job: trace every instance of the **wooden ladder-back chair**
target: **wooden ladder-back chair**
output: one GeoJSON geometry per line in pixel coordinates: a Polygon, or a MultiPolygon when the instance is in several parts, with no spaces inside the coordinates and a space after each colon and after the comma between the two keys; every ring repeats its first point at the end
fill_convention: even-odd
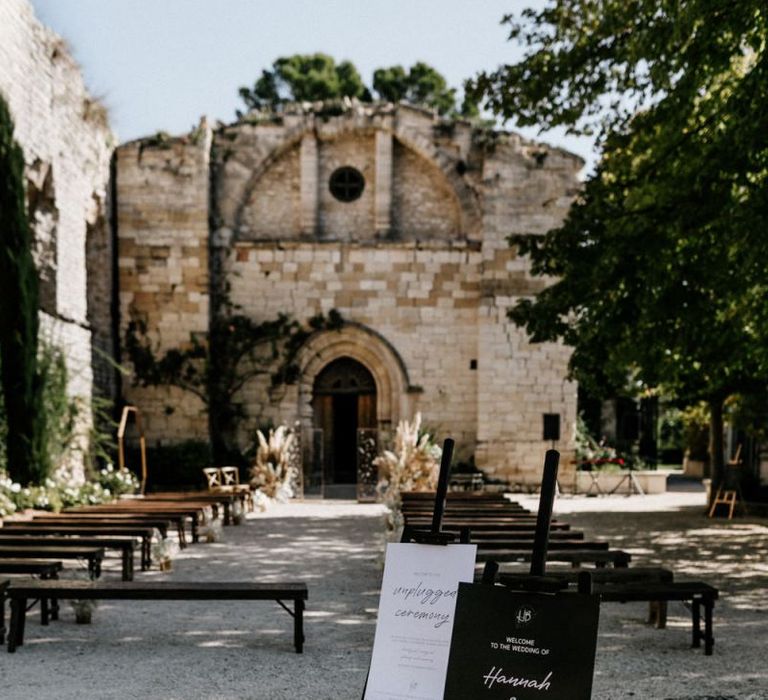
{"type": "Polygon", "coordinates": [[[240,471],[238,467],[234,466],[225,466],[220,468],[223,488],[227,489],[233,493],[244,494],[246,503],[250,511],[254,508],[252,490],[249,484],[240,484],[240,471]]]}
{"type": "Polygon", "coordinates": [[[217,468],[203,468],[203,472],[206,478],[209,491],[216,492],[222,492],[222,477],[221,470],[217,468]]]}

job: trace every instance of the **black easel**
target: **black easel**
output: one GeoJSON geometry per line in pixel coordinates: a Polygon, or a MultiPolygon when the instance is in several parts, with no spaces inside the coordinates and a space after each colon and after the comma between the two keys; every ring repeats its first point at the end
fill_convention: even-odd
{"type": "MultiPolygon", "coordinates": [[[[406,525],[401,536],[401,543],[413,542],[423,544],[446,545],[456,541],[456,534],[442,531],[442,524],[446,503],[450,469],[455,442],[452,438],[447,438],[444,442],[433,511],[432,523],[429,531],[416,529],[406,525]]],[[[462,528],[459,537],[459,543],[469,543],[470,537],[470,532],[468,528],[462,528]]]]}
{"type": "MultiPolygon", "coordinates": [[[[560,454],[553,449],[546,452],[540,497],[530,570],[530,574],[503,574],[499,576],[499,582],[512,589],[530,592],[554,593],[567,588],[567,582],[557,578],[546,576],[546,562],[548,547],[550,526],[557,487],[557,478],[560,454]]],[[[490,559],[486,564],[482,578],[482,583],[493,584],[499,569],[498,563],[490,559]]],[[[589,594],[592,590],[592,578],[590,572],[581,572],[578,577],[578,593],[589,594]]]]}
{"type": "MultiPolygon", "coordinates": [[[[457,534],[442,531],[442,524],[446,503],[450,470],[455,442],[452,438],[446,438],[443,444],[442,454],[434,505],[432,522],[430,530],[421,530],[405,525],[403,531],[400,542],[405,543],[411,542],[420,544],[447,545],[456,541],[457,534]]],[[[470,540],[470,528],[462,528],[458,537],[461,544],[468,544],[470,540]]],[[[366,680],[361,697],[365,698],[368,676],[366,680]]]]}

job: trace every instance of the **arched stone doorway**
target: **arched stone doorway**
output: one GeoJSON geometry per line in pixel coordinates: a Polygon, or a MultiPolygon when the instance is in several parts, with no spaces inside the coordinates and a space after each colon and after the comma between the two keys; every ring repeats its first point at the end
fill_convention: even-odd
{"type": "Polygon", "coordinates": [[[371,372],[361,363],[350,357],[340,357],[327,364],[315,378],[312,397],[313,421],[316,429],[322,431],[323,440],[323,478],[326,494],[354,497],[354,486],[357,480],[357,438],[359,429],[372,429],[377,427],[376,405],[377,401],[376,382],[371,372]]]}

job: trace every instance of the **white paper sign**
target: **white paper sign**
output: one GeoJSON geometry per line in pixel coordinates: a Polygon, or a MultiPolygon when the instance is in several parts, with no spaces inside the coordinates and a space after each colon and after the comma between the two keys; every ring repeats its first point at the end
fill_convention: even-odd
{"type": "Polygon", "coordinates": [[[442,700],[444,690],[458,584],[473,581],[477,545],[453,545],[443,546],[402,543],[388,545],[370,670],[364,700],[442,700]]]}

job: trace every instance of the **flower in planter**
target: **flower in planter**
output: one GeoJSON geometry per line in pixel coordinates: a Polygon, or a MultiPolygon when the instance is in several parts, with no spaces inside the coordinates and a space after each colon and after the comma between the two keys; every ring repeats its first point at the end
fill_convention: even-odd
{"type": "Polygon", "coordinates": [[[152,548],[152,559],[158,564],[160,571],[171,571],[173,559],[178,551],[178,546],[175,541],[166,538],[162,538],[153,543],[152,548]]]}
{"type": "Polygon", "coordinates": [[[238,525],[242,524],[245,520],[245,514],[244,510],[240,501],[236,501],[233,505],[232,517],[234,524],[238,525]]]}
{"type": "Polygon", "coordinates": [[[274,430],[270,430],[266,437],[261,431],[257,431],[258,447],[255,459],[250,471],[251,477],[251,484],[259,489],[267,498],[280,502],[285,502],[294,496],[293,485],[298,475],[297,470],[292,463],[293,456],[296,445],[296,437],[292,430],[286,426],[282,425],[274,430]]]}
{"type": "Polygon", "coordinates": [[[432,490],[436,487],[442,450],[433,440],[432,436],[421,428],[421,414],[417,412],[412,422],[405,420],[400,421],[396,429],[393,450],[385,450],[373,460],[373,465],[377,467],[380,477],[377,489],[380,499],[389,509],[389,528],[396,532],[403,524],[401,509],[401,491],[421,491],[432,490]]]}
{"type": "Polygon", "coordinates": [[[74,599],[69,601],[71,606],[75,613],[75,620],[77,624],[90,624],[92,620],[93,611],[98,607],[98,601],[93,599],[74,599]]]}
{"type": "Polygon", "coordinates": [[[199,529],[199,537],[206,542],[211,543],[216,542],[221,540],[223,531],[221,519],[216,518],[206,521],[199,529]]]}
{"type": "MultiPolygon", "coordinates": [[[[72,599],[69,602],[75,614],[75,620],[77,624],[91,624],[93,611],[98,607],[98,601],[94,599],[72,599]]],[[[67,571],[66,578],[79,581],[90,581],[90,577],[87,571],[83,570],[78,570],[74,571],[67,571]]]]}

